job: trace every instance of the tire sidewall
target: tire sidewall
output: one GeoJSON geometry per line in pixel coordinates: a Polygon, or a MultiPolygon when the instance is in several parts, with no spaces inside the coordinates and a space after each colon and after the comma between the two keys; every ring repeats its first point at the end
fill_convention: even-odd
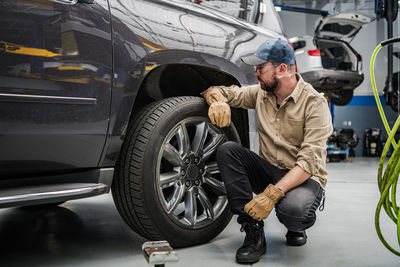
{"type": "MultiPolygon", "coordinates": [[[[161,116],[156,124],[148,141],[143,158],[142,164],[143,176],[144,204],[147,211],[152,220],[153,224],[158,232],[173,245],[179,247],[203,243],[208,241],[222,231],[230,220],[232,215],[227,207],[220,216],[210,225],[197,229],[186,229],[176,224],[169,218],[164,209],[159,198],[156,178],[158,165],[157,162],[160,150],[166,137],[173,127],[183,120],[189,117],[200,116],[208,119],[207,110],[208,112],[208,106],[205,101],[199,98],[199,99],[190,100],[181,102],[171,108],[161,116]]],[[[239,141],[238,136],[233,126],[223,129],[229,140],[239,141]]]]}
{"type": "Polygon", "coordinates": [[[340,106],[344,106],[350,103],[353,97],[353,90],[345,90],[338,93],[342,96],[339,98],[332,97],[331,100],[333,104],[340,106]]]}

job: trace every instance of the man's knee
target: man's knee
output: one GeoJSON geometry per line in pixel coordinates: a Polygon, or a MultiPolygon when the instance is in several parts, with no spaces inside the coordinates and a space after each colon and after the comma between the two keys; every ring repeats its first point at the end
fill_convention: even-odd
{"type": "Polygon", "coordinates": [[[216,155],[216,160],[221,162],[225,161],[227,157],[231,156],[232,154],[233,153],[241,149],[241,145],[237,143],[232,141],[229,141],[222,144],[222,145],[218,147],[216,155]]]}
{"type": "Polygon", "coordinates": [[[315,213],[320,203],[322,198],[323,190],[318,183],[312,180],[309,180],[302,185],[294,189],[287,193],[285,197],[276,205],[276,211],[278,219],[291,231],[299,231],[304,230],[310,227],[315,223],[316,219],[316,215],[315,213]]]}
{"type": "Polygon", "coordinates": [[[315,211],[313,212],[309,210],[306,206],[300,203],[296,203],[291,205],[287,205],[283,207],[275,207],[277,216],[280,222],[285,225],[288,230],[293,231],[301,231],[306,229],[310,227],[315,223],[316,219],[315,211]]]}

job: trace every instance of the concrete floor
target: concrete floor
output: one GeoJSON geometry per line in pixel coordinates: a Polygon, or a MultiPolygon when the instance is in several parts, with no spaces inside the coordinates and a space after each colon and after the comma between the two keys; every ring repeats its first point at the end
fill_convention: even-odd
{"type": "MultiPolygon", "coordinates": [[[[0,210],[0,266],[94,266],[98,267],[107,266],[148,266],[141,253],[141,245],[145,240],[134,233],[125,225],[115,209],[111,194],[68,202],[58,207],[40,209],[28,208],[13,208],[0,210]]],[[[255,266],[400,266],[400,258],[387,250],[378,239],[374,226],[374,214],[379,196],[376,180],[378,165],[378,158],[354,158],[352,163],[328,163],[329,178],[325,208],[323,212],[317,212],[317,222],[308,232],[308,243],[302,247],[286,247],[285,240],[286,229],[278,222],[274,212],[264,224],[267,235],[267,253],[255,266]]],[[[180,259],[178,263],[166,264],[171,267],[186,266],[235,266],[235,251],[241,244],[245,234],[239,232],[239,227],[234,218],[225,230],[214,240],[206,244],[194,247],[176,250],[180,259]]],[[[381,224],[384,233],[391,245],[398,250],[395,226],[383,213],[381,224]]]]}

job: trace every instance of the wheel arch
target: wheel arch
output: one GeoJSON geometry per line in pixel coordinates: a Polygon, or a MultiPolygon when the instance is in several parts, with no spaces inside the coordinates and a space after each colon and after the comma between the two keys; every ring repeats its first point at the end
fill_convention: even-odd
{"type": "MultiPolygon", "coordinates": [[[[226,85],[224,86],[236,85],[240,86],[241,84],[235,77],[230,74],[217,69],[205,66],[186,64],[176,64],[175,63],[158,66],[149,73],[144,80],[140,88],[134,104],[132,114],[135,114],[152,102],[170,97],[185,96],[200,96],[200,93],[204,91],[211,86],[216,85],[226,85]]],[[[247,110],[242,109],[232,108],[232,120],[238,131],[243,145],[249,148],[249,140],[248,133],[249,131],[247,110]]]]}
{"type": "MultiPolygon", "coordinates": [[[[117,90],[118,94],[113,93],[113,101],[116,107],[120,104],[121,108],[117,108],[115,115],[111,120],[108,138],[104,154],[100,162],[100,166],[107,166],[114,165],[120,152],[120,149],[125,138],[126,130],[131,119],[150,103],[170,97],[185,96],[198,96],[209,87],[215,85],[224,85],[226,86],[235,85],[239,86],[255,82],[255,80],[248,81],[245,73],[250,73],[252,67],[241,63],[236,64],[222,57],[190,51],[174,50],[159,50],[148,55],[140,60],[141,78],[136,80],[135,88],[127,87],[117,90]]],[[[232,108],[232,120],[236,127],[243,145],[250,148],[249,133],[249,122],[247,110],[236,108],[232,108]]]]}

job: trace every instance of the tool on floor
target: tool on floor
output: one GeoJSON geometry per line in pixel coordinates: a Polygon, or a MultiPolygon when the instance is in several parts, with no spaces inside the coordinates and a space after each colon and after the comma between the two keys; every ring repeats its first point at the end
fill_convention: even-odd
{"type": "Polygon", "coordinates": [[[388,136],[389,136],[384,147],[380,160],[378,172],[378,183],[381,196],[375,214],[375,225],[378,236],[384,245],[393,253],[400,256],[400,251],[396,250],[388,244],[382,234],[379,223],[380,212],[383,207],[387,214],[397,225],[397,235],[399,246],[400,248],[400,208],[397,204],[397,200],[396,198],[398,181],[400,170],[400,164],[399,160],[400,156],[400,141],[396,144],[394,137],[400,125],[400,113],[392,129],[390,129],[379,98],[376,86],[374,74],[374,68],[375,58],[378,52],[383,46],[390,45],[397,42],[400,42],[400,37],[395,37],[381,42],[374,50],[370,63],[370,74],[372,87],[379,111],[388,136]],[[394,150],[388,162],[383,174],[383,169],[386,156],[391,145],[393,146],[394,150]]]}
{"type": "Polygon", "coordinates": [[[174,262],[178,261],[178,257],[176,253],[167,241],[151,241],[143,243],[142,248],[145,258],[149,264],[154,264],[155,267],[164,267],[166,262],[174,262]]]}

